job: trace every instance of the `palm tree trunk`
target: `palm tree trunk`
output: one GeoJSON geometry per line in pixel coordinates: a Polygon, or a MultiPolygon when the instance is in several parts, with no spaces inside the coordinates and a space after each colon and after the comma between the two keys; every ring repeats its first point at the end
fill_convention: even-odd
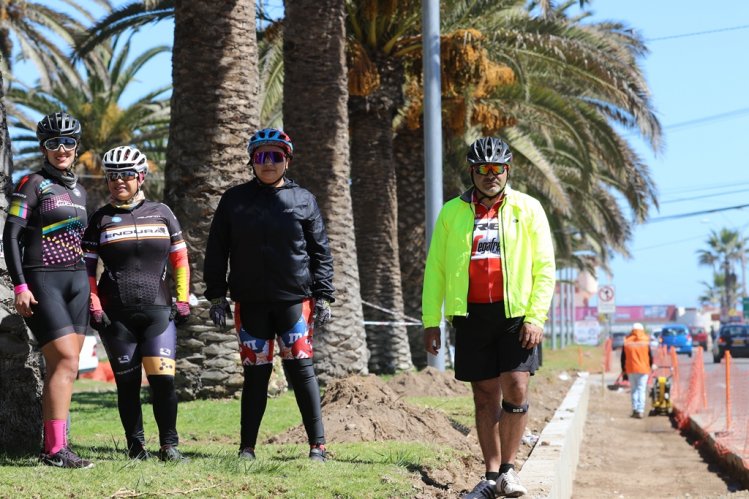
{"type": "MultiPolygon", "coordinates": [[[[38,453],[41,447],[42,431],[42,406],[43,368],[41,352],[31,349],[29,332],[23,320],[11,307],[12,300],[6,299],[0,307],[0,389],[0,454],[19,455],[38,453]]],[[[12,157],[2,90],[4,86],[0,73],[0,180],[4,193],[0,198],[0,232],[4,226],[8,199],[12,188],[12,157]]],[[[0,259],[0,285],[4,288],[3,297],[13,297],[13,287],[4,259],[0,259]]]]}
{"type": "MultiPolygon", "coordinates": [[[[403,69],[393,60],[379,61],[381,87],[367,97],[352,96],[349,100],[351,131],[352,189],[359,272],[364,278],[361,283],[362,300],[391,312],[386,313],[365,304],[365,320],[377,322],[398,322],[403,320],[403,301],[398,246],[397,193],[393,147],[393,119],[401,101],[401,87],[403,80],[403,69]]],[[[413,368],[406,329],[403,325],[367,326],[367,341],[371,354],[369,369],[377,373],[386,373],[413,368]]]]}
{"type": "Polygon", "coordinates": [[[334,319],[319,332],[315,347],[315,364],[323,382],[330,377],[340,377],[350,374],[367,374],[369,357],[364,327],[355,236],[351,229],[354,224],[351,198],[347,100],[348,96],[345,51],[344,0],[287,0],[285,4],[284,55],[284,105],[283,109],[285,128],[294,141],[295,154],[289,175],[315,194],[325,221],[335,265],[334,281],[336,300],[333,306],[334,319]]]}
{"type": "MultiPolygon", "coordinates": [[[[421,302],[424,268],[426,258],[424,156],[423,128],[412,129],[404,127],[398,131],[394,141],[394,153],[396,168],[398,212],[398,232],[399,258],[401,269],[401,281],[405,315],[421,321],[421,302]]],[[[427,356],[423,344],[423,328],[414,326],[407,327],[412,360],[415,366],[420,369],[427,366],[427,356]]]]}
{"type": "Polygon", "coordinates": [[[257,46],[255,30],[255,4],[250,0],[219,0],[208,2],[177,0],[175,4],[175,32],[173,54],[173,90],[171,102],[171,118],[165,177],[165,198],[180,222],[189,248],[193,289],[203,292],[202,273],[204,249],[214,210],[220,197],[227,188],[249,179],[250,171],[247,162],[246,143],[252,131],[258,128],[259,102],[259,79],[257,71],[257,46]]]}
{"type": "MultiPolygon", "coordinates": [[[[205,289],[202,279],[204,252],[213,214],[220,198],[227,188],[250,179],[246,146],[250,133],[258,128],[259,92],[258,58],[255,25],[255,3],[250,0],[215,0],[211,2],[175,0],[175,31],[173,53],[173,91],[171,101],[171,117],[165,174],[165,199],[180,222],[189,251],[191,270],[191,290],[200,297],[205,289]]],[[[178,339],[177,385],[181,396],[185,393],[206,393],[201,386],[216,382],[209,372],[216,356],[214,343],[229,344],[236,341],[233,334],[216,329],[196,336],[180,327],[178,339]],[[185,358],[185,342],[196,340],[213,345],[214,349],[204,348],[201,355],[191,355],[189,360],[185,358]]],[[[208,320],[206,311],[198,309],[193,313],[208,320]]],[[[237,354],[236,375],[242,375],[237,354]]]]}

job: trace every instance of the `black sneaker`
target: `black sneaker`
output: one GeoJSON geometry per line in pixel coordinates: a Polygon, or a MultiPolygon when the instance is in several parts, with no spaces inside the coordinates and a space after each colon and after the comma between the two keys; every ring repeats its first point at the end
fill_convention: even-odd
{"type": "Polygon", "coordinates": [[[160,449],[158,455],[160,460],[166,462],[185,462],[189,461],[189,458],[185,456],[180,452],[176,446],[166,445],[160,449]]]}
{"type": "Polygon", "coordinates": [[[46,465],[62,468],[71,468],[86,469],[94,467],[94,463],[90,461],[81,458],[69,449],[64,447],[56,453],[52,455],[48,454],[42,454],[40,457],[41,462],[46,465]]]}
{"type": "Polygon", "coordinates": [[[319,445],[312,446],[309,453],[309,459],[313,461],[320,462],[325,462],[327,459],[327,454],[324,445],[318,444],[319,445]]]}
{"type": "Polygon", "coordinates": [[[150,453],[141,445],[136,444],[130,447],[128,451],[128,458],[135,460],[147,460],[152,457],[150,453]]]}
{"type": "Polygon", "coordinates": [[[254,448],[250,447],[247,447],[240,450],[238,454],[239,458],[251,461],[256,459],[256,454],[255,456],[254,448]]]}

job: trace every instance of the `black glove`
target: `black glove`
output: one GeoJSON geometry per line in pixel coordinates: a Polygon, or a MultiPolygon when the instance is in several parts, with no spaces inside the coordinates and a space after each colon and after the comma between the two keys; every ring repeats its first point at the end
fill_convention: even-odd
{"type": "Polygon", "coordinates": [[[315,302],[315,306],[314,310],[313,315],[314,324],[315,328],[322,326],[331,320],[332,316],[331,311],[330,304],[328,300],[324,298],[318,298],[315,302]]]}
{"type": "Polygon", "coordinates": [[[190,315],[190,310],[189,303],[185,302],[176,302],[172,304],[171,312],[169,319],[170,321],[174,320],[175,324],[179,325],[185,323],[188,319],[190,315]]]}
{"type": "Polygon", "coordinates": [[[226,327],[226,318],[233,318],[230,305],[225,297],[221,297],[219,298],[215,298],[211,300],[211,307],[209,313],[211,319],[216,326],[226,327]]]}
{"type": "Polygon", "coordinates": [[[111,325],[111,321],[103,310],[90,310],[90,326],[97,331],[101,332],[105,329],[111,325]]]}

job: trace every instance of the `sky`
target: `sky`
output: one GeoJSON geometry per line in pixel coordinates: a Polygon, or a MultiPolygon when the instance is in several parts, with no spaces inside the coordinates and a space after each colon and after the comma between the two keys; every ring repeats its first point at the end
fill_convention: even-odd
{"type": "MultiPolygon", "coordinates": [[[[671,304],[683,307],[698,307],[698,297],[704,292],[702,282],[712,282],[712,269],[697,264],[697,251],[705,248],[711,232],[727,228],[749,235],[749,209],[722,210],[728,207],[749,204],[749,166],[746,159],[749,125],[749,69],[745,53],[749,46],[749,2],[737,0],[714,0],[708,3],[693,0],[594,0],[584,8],[593,13],[592,20],[621,21],[640,32],[646,40],[650,53],[640,62],[653,96],[652,101],[664,130],[664,149],[656,155],[636,134],[625,135],[648,165],[657,190],[661,209],[652,211],[650,222],[635,228],[630,246],[631,259],[613,258],[611,276],[599,272],[599,283],[615,287],[616,305],[646,305],[671,304]],[[658,219],[718,209],[715,213],[662,220],[658,219]]],[[[151,61],[139,75],[139,81],[124,97],[125,101],[134,100],[151,89],[171,80],[171,54],[163,54],[151,61]]],[[[172,44],[173,23],[164,22],[144,28],[133,37],[132,57],[155,44],[172,44]]],[[[62,0],[46,0],[46,4],[62,9],[62,0]]],[[[115,7],[129,3],[115,0],[115,7]]]]}
{"type": "Polygon", "coordinates": [[[749,67],[746,63],[746,51],[749,47],[749,2],[721,0],[706,3],[693,0],[594,0],[586,9],[594,12],[593,20],[620,20],[640,32],[646,40],[650,53],[642,62],[658,117],[664,129],[664,150],[656,155],[638,137],[630,136],[630,140],[647,164],[657,187],[660,209],[652,213],[650,222],[636,228],[630,246],[632,259],[615,258],[612,265],[613,278],[600,273],[598,283],[614,285],[617,305],[672,304],[685,307],[697,306],[704,287],[701,282],[712,282],[712,268],[697,265],[697,252],[705,247],[711,232],[727,228],[749,235],[749,209],[725,210],[707,214],[664,220],[660,218],[749,204],[749,165],[746,158],[749,126],[749,67]]]}

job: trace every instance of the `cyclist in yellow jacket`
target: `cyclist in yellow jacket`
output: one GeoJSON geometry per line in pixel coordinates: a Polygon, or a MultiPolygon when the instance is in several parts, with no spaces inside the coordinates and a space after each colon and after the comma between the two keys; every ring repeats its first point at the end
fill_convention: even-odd
{"type": "Polygon", "coordinates": [[[499,138],[484,137],[470,145],[467,157],[473,187],[443,206],[435,226],[426,263],[422,302],[425,350],[436,356],[440,349],[440,326],[443,304],[445,314],[456,329],[455,362],[455,379],[471,382],[474,398],[477,431],[487,473],[466,498],[494,497],[499,494],[509,497],[519,497],[527,493],[514,468],[514,462],[527,421],[529,379],[538,367],[537,347],[543,338],[543,327],[554,290],[555,261],[552,240],[547,217],[538,200],[510,188],[508,184],[512,154],[507,144],[499,138]]]}

